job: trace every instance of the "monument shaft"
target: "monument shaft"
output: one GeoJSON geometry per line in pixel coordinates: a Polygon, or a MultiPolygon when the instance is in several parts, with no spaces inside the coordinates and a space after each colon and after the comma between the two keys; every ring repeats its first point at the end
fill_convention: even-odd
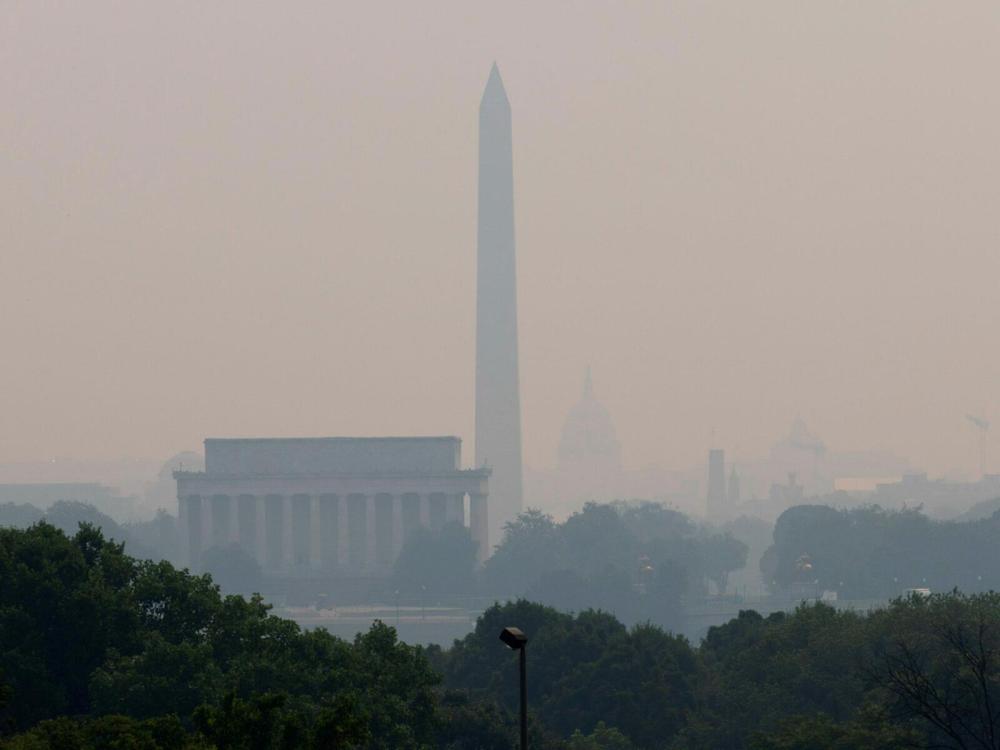
{"type": "Polygon", "coordinates": [[[489,530],[490,545],[500,542],[503,525],[522,511],[522,465],[519,386],[512,152],[511,110],[498,70],[494,64],[480,105],[478,208],[476,393],[476,467],[492,467],[489,530]]]}

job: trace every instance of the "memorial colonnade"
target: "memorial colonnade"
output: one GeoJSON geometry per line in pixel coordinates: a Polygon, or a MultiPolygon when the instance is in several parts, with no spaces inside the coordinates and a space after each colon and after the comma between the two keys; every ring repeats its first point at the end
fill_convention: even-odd
{"type": "Polygon", "coordinates": [[[383,575],[391,569],[408,535],[418,528],[439,529],[449,522],[467,526],[477,544],[480,562],[486,556],[488,516],[485,472],[462,471],[439,480],[422,477],[417,481],[353,480],[332,482],[327,477],[310,482],[295,478],[220,480],[195,472],[177,472],[179,521],[185,558],[192,567],[198,568],[203,553],[211,547],[227,548],[237,544],[269,572],[303,573],[325,571],[353,575],[383,575]]]}

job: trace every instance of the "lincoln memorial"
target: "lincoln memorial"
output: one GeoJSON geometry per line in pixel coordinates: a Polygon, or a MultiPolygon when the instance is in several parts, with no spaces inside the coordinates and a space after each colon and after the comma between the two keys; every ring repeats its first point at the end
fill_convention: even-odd
{"type": "Polygon", "coordinates": [[[409,532],[419,527],[438,529],[450,521],[468,526],[481,562],[489,553],[487,500],[489,469],[461,470],[461,440],[456,437],[205,439],[205,471],[175,471],[183,556],[196,569],[204,549],[240,544],[268,572],[290,574],[326,571],[340,575],[381,576],[389,572],[409,532]]]}

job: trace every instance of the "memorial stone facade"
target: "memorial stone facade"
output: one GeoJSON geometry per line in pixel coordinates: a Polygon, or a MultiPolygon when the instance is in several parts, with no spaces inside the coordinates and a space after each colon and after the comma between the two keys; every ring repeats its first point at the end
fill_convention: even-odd
{"type": "Polygon", "coordinates": [[[177,485],[182,552],[189,565],[197,569],[204,550],[238,544],[269,573],[310,575],[324,573],[349,576],[379,576],[388,574],[408,535],[418,527],[437,529],[452,521],[467,526],[477,546],[480,562],[488,555],[488,469],[461,470],[461,439],[450,437],[205,439],[205,471],[176,471],[174,475],[177,485]]]}

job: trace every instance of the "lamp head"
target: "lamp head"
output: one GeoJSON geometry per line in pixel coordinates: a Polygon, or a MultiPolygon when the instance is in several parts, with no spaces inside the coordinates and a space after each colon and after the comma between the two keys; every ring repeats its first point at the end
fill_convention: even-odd
{"type": "Polygon", "coordinates": [[[525,634],[517,627],[506,627],[501,632],[499,638],[503,642],[512,650],[518,650],[523,649],[526,645],[528,640],[525,634]]]}

